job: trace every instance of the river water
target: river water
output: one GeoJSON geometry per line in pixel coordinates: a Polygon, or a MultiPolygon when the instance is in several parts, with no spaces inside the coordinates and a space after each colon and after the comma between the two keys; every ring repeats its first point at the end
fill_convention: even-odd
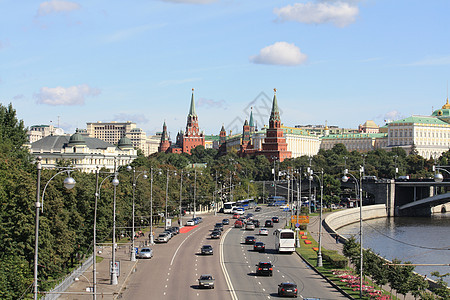
{"type": "MultiPolygon", "coordinates": [[[[444,214],[436,214],[431,217],[423,217],[384,218],[369,220],[363,222],[363,248],[370,248],[375,252],[384,257],[390,260],[396,258],[404,262],[408,261],[419,264],[450,264],[450,213],[444,214]]],[[[416,266],[415,270],[416,272],[434,279],[436,277],[431,277],[430,273],[438,270],[441,274],[450,273],[450,266],[416,266]]],[[[339,229],[338,232],[346,237],[354,236],[359,242],[359,223],[354,223],[339,229]]],[[[450,277],[446,277],[446,281],[450,284],[450,277]]]]}

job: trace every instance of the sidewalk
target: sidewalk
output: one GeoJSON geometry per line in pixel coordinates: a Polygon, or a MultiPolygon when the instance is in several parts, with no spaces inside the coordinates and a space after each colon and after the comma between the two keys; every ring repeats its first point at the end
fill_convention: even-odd
{"type": "MultiPolygon", "coordinates": [[[[322,226],[322,248],[330,250],[336,250],[339,254],[343,255],[343,245],[341,242],[337,243],[335,237],[333,236],[322,226]]],[[[319,240],[319,234],[320,216],[310,216],[310,222],[308,225],[308,229],[313,239],[317,241],[319,240]]],[[[415,300],[416,298],[410,294],[407,294],[406,297],[400,296],[405,300],[415,300]]],[[[391,289],[387,284],[381,287],[386,291],[391,291],[391,289]]],[[[323,214],[322,219],[325,219],[326,214],[323,214]]]]}
{"type": "MultiPolygon", "coordinates": [[[[97,246],[97,256],[101,256],[103,260],[96,264],[97,284],[97,299],[116,299],[124,289],[131,274],[135,271],[138,260],[132,262],[130,251],[131,243],[127,244],[119,244],[116,253],[116,261],[120,261],[120,268],[117,285],[111,285],[110,268],[110,263],[112,260],[111,246],[97,246]]],[[[90,266],[83,274],[78,277],[79,280],[74,282],[58,299],[76,300],[93,299],[92,291],[88,288],[93,286],[93,266],[90,266]]],[[[145,236],[135,239],[135,247],[142,247],[149,244],[148,231],[145,236]]],[[[154,226],[155,235],[163,231],[163,228],[154,226]]]]}

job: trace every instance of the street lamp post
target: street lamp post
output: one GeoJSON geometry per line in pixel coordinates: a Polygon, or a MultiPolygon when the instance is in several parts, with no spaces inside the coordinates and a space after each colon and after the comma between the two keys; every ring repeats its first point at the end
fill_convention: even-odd
{"type": "Polygon", "coordinates": [[[151,168],[151,184],[150,201],[150,244],[152,245],[154,244],[153,227],[153,197],[152,199],[153,191],[153,168],[151,168]]]}
{"type": "Polygon", "coordinates": [[[183,176],[183,170],[181,170],[180,175],[180,193],[179,210],[179,226],[181,227],[183,226],[182,217],[182,194],[183,176]]]}
{"type": "Polygon", "coordinates": [[[165,205],[165,223],[164,228],[167,229],[167,223],[168,205],[168,197],[169,179],[169,169],[167,169],[166,178],[166,188],[165,205]]]}
{"type": "Polygon", "coordinates": [[[344,182],[347,182],[349,178],[347,175],[349,175],[355,180],[356,186],[357,184],[359,189],[360,205],[360,299],[362,299],[363,274],[363,227],[362,220],[363,222],[362,211],[362,179],[364,171],[364,167],[360,165],[359,173],[360,177],[360,181],[358,186],[358,181],[354,175],[350,173],[349,173],[347,169],[344,170],[344,175],[341,180],[344,182]]]}
{"type": "Polygon", "coordinates": [[[117,275],[116,270],[115,251],[117,250],[115,249],[116,243],[116,238],[115,234],[116,230],[116,189],[119,184],[119,180],[117,178],[117,173],[114,174],[114,178],[112,181],[113,187],[114,185],[113,206],[113,222],[112,243],[112,254],[111,273],[111,277],[110,284],[113,285],[117,285],[118,283],[117,275]]]}
{"type": "Polygon", "coordinates": [[[138,179],[140,175],[144,174],[143,178],[145,179],[147,178],[146,171],[138,171],[138,175],[136,177],[136,171],[135,167],[127,166],[127,171],[133,171],[132,188],[133,186],[132,199],[132,227],[131,242],[132,242],[130,258],[131,261],[136,261],[136,255],[134,242],[135,234],[135,192],[137,179],[138,179]]]}
{"type": "Polygon", "coordinates": [[[310,215],[312,213],[311,206],[312,201],[311,196],[311,182],[312,178],[311,173],[312,171],[310,167],[308,167],[307,170],[308,177],[309,183],[309,199],[308,197],[309,201],[309,211],[310,215]]]}
{"type": "Polygon", "coordinates": [[[311,170],[311,178],[313,175],[316,176],[320,183],[321,194],[320,205],[320,214],[319,233],[319,242],[318,251],[317,264],[318,267],[322,267],[323,265],[321,247],[322,249],[322,218],[323,194],[323,170],[322,168],[321,174],[321,178],[316,174],[314,174],[311,170]]]}
{"type": "Polygon", "coordinates": [[[39,208],[43,208],[45,192],[46,188],[50,182],[54,178],[58,175],[63,173],[67,173],[68,177],[64,181],[64,185],[67,189],[71,189],[75,186],[76,182],[70,175],[73,170],[72,168],[68,169],[58,172],[53,176],[49,179],[44,188],[42,194],[42,202],[40,196],[40,183],[41,171],[42,167],[41,162],[42,159],[39,155],[37,158],[37,186],[36,201],[35,206],[36,206],[35,229],[35,247],[34,270],[34,299],[37,300],[38,298],[38,261],[39,229],[39,208]]]}

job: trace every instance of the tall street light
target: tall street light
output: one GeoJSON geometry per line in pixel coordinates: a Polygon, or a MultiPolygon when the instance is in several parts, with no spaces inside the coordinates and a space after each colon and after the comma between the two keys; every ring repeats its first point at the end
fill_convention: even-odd
{"type": "Polygon", "coordinates": [[[115,234],[116,232],[116,189],[119,184],[119,181],[117,177],[117,171],[114,175],[114,179],[112,181],[113,187],[114,185],[113,206],[113,222],[112,243],[112,254],[111,273],[111,277],[110,284],[113,285],[117,285],[118,283],[116,268],[115,254],[116,238],[115,234]]]}
{"type": "Polygon", "coordinates": [[[97,275],[96,268],[96,228],[97,208],[98,200],[100,197],[100,192],[102,184],[109,178],[116,175],[112,174],[103,179],[101,183],[99,185],[99,168],[97,165],[96,176],[96,187],[95,198],[94,211],[93,232],[93,299],[95,300],[96,298],[96,281],[97,283],[96,276],[97,275]]]}
{"type": "Polygon", "coordinates": [[[143,175],[143,179],[147,179],[146,171],[138,171],[138,175],[136,177],[136,171],[135,167],[127,166],[127,171],[133,171],[133,181],[132,185],[133,189],[132,200],[132,230],[131,239],[132,243],[131,252],[131,256],[130,260],[132,261],[136,261],[136,255],[134,242],[135,234],[135,192],[137,179],[138,179],[140,175],[143,175]]]}
{"type": "Polygon", "coordinates": [[[323,196],[323,170],[322,168],[321,175],[321,179],[316,173],[315,175],[311,169],[311,177],[314,176],[319,180],[321,192],[320,207],[320,215],[319,234],[319,241],[317,261],[317,267],[322,267],[323,265],[322,258],[322,254],[321,250],[322,246],[322,216],[323,196]]]}
{"type": "Polygon", "coordinates": [[[182,194],[183,176],[183,170],[181,170],[180,175],[180,192],[179,209],[179,226],[181,227],[183,226],[182,217],[182,194]]]}
{"type": "Polygon", "coordinates": [[[153,192],[153,168],[151,168],[151,183],[150,200],[150,244],[153,245],[154,243],[153,226],[153,196],[152,198],[153,192]]]}
{"type": "Polygon", "coordinates": [[[165,205],[165,224],[164,228],[167,229],[167,222],[168,206],[168,196],[169,180],[169,169],[167,169],[166,180],[166,188],[165,205]]]}
{"type": "Polygon", "coordinates": [[[48,180],[46,184],[42,193],[42,204],[40,197],[40,181],[42,165],[41,164],[42,157],[38,156],[36,165],[37,169],[37,183],[36,204],[35,202],[36,209],[35,232],[35,247],[34,270],[34,299],[37,300],[38,298],[38,261],[39,229],[39,210],[42,206],[42,212],[43,208],[44,201],[45,191],[50,181],[58,175],[66,172],[68,177],[64,179],[64,185],[67,189],[71,189],[75,186],[76,182],[69,174],[75,169],[71,168],[58,172],[48,180]]]}
{"type": "Polygon", "coordinates": [[[348,181],[349,177],[346,175],[349,175],[354,179],[356,184],[359,188],[360,206],[360,299],[362,299],[363,274],[363,227],[362,220],[363,222],[362,211],[362,179],[364,170],[364,166],[360,166],[359,173],[360,180],[358,185],[358,180],[356,178],[353,174],[349,173],[347,169],[344,170],[344,175],[341,179],[344,183],[348,181]]]}

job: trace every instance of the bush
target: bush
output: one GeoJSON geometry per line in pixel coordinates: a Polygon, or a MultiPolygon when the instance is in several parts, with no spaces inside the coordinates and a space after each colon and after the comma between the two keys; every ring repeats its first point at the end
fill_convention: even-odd
{"type": "Polygon", "coordinates": [[[346,268],[348,264],[348,259],[345,257],[337,253],[337,251],[333,250],[322,250],[322,257],[333,266],[337,268],[346,268]]]}

